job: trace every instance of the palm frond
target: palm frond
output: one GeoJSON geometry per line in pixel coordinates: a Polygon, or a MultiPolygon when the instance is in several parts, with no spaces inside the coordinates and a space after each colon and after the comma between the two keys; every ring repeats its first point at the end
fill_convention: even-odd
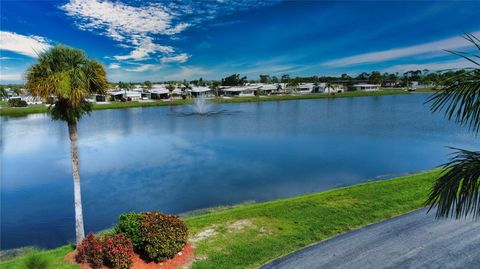
{"type": "MultiPolygon", "coordinates": [[[[460,124],[467,125],[473,132],[478,132],[480,128],[480,63],[474,60],[473,58],[479,58],[480,55],[471,53],[448,51],[451,53],[464,58],[477,66],[477,67],[457,74],[444,81],[445,88],[439,91],[428,99],[426,103],[431,103],[431,109],[434,113],[443,109],[448,119],[453,119],[460,124]]],[[[480,50],[480,40],[471,34],[466,34],[465,38],[473,44],[480,50]]]]}
{"type": "Polygon", "coordinates": [[[477,58],[480,56],[476,55],[470,55],[469,53],[465,52],[455,51],[449,50],[445,50],[445,51],[463,58],[478,66],[480,65],[478,62],[473,59],[473,58],[477,58]]]}
{"type": "Polygon", "coordinates": [[[478,49],[480,50],[480,39],[475,36],[475,35],[468,33],[464,33],[464,38],[468,41],[475,45],[477,48],[478,49]]]}
{"type": "Polygon", "coordinates": [[[32,95],[46,99],[50,97],[56,97],[58,101],[51,110],[53,118],[67,121],[74,122],[80,119],[81,115],[89,112],[91,108],[86,103],[86,98],[93,93],[104,93],[108,85],[105,68],[98,62],[90,59],[80,50],[61,45],[58,45],[39,55],[37,63],[33,65],[27,70],[26,77],[27,81],[26,85],[31,91],[32,95]]]}
{"type": "MultiPolygon", "coordinates": [[[[426,204],[430,206],[430,211],[433,207],[438,206],[436,217],[449,217],[454,216],[458,218],[472,214],[476,218],[480,218],[480,152],[455,149],[454,155],[450,162],[444,165],[444,169],[441,176],[436,182],[432,189],[428,198],[426,204]]],[[[467,60],[474,64],[476,68],[462,71],[442,82],[445,87],[430,97],[427,101],[431,103],[431,110],[435,112],[443,110],[448,119],[453,119],[457,122],[463,125],[467,125],[471,130],[477,134],[480,128],[480,64],[474,58],[480,58],[480,55],[470,53],[449,51],[450,52],[467,60]]],[[[480,40],[472,34],[465,34],[465,39],[472,43],[480,51],[480,40]]]]}
{"type": "Polygon", "coordinates": [[[450,161],[444,166],[442,174],[433,187],[426,203],[430,207],[429,211],[437,205],[436,217],[450,217],[461,218],[471,214],[477,220],[480,216],[480,151],[469,151],[461,149],[455,149],[456,151],[450,161]]]}

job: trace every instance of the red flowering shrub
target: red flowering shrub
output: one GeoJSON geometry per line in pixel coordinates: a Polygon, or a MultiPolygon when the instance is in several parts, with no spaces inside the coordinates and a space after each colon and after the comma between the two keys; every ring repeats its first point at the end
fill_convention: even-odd
{"type": "Polygon", "coordinates": [[[156,262],[157,262],[172,258],[179,252],[180,252],[187,241],[187,228],[185,224],[178,216],[172,215],[165,215],[158,212],[145,212],[147,213],[142,213],[143,217],[140,222],[140,229],[143,240],[141,250],[146,257],[156,262]]]}
{"type": "Polygon", "coordinates": [[[118,234],[111,236],[105,236],[103,244],[104,259],[106,265],[113,269],[126,269],[130,268],[132,264],[133,248],[131,240],[122,234],[118,234]]]}
{"type": "Polygon", "coordinates": [[[75,258],[76,262],[81,263],[88,263],[92,268],[97,269],[105,265],[113,269],[126,269],[130,268],[132,264],[133,248],[131,240],[122,234],[118,234],[111,236],[104,236],[102,240],[94,235],[93,233],[89,233],[77,248],[77,254],[75,258]]]}
{"type": "Polygon", "coordinates": [[[78,263],[88,263],[93,269],[100,268],[103,264],[104,255],[103,250],[103,244],[100,239],[96,237],[93,233],[89,233],[83,240],[77,248],[77,253],[75,258],[78,263]]]}

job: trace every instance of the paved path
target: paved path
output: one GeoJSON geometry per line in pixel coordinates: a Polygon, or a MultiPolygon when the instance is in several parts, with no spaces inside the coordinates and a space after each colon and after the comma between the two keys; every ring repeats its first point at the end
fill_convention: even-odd
{"type": "Polygon", "coordinates": [[[280,258],[260,268],[265,269],[277,268],[281,269],[318,268],[406,268],[480,268],[480,220],[475,223],[472,219],[454,220],[448,219],[436,220],[432,211],[426,216],[426,208],[410,213],[323,241],[280,258]]]}

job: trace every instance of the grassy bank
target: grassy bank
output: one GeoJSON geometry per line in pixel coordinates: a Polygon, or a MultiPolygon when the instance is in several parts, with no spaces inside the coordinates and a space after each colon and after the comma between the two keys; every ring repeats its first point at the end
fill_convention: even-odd
{"type": "MultiPolygon", "coordinates": [[[[197,258],[192,268],[255,268],[273,259],[310,244],[369,224],[390,218],[413,210],[422,207],[432,184],[439,174],[439,170],[436,170],[388,180],[355,185],[348,187],[276,201],[238,206],[234,208],[198,216],[185,218],[192,242],[197,248],[196,254],[197,258]]],[[[63,256],[70,251],[72,247],[63,247],[52,250],[39,252],[50,261],[51,268],[78,268],[63,262],[63,256]]],[[[0,263],[0,267],[6,269],[23,268],[26,256],[0,263]]]]}
{"type": "MultiPolygon", "coordinates": [[[[217,98],[213,100],[216,103],[228,103],[245,102],[274,101],[293,100],[310,99],[333,98],[355,97],[366,96],[376,96],[398,94],[410,94],[402,90],[381,90],[383,91],[363,92],[347,92],[333,95],[321,94],[288,95],[282,96],[247,97],[238,97],[226,99],[222,98],[217,98]]],[[[175,105],[180,105],[191,104],[193,100],[174,100],[172,101],[136,102],[112,102],[108,104],[95,104],[93,107],[94,110],[110,109],[118,109],[138,107],[164,106],[175,105]]],[[[5,102],[4,104],[0,104],[0,116],[22,116],[35,113],[43,113],[47,112],[47,107],[44,105],[31,105],[27,107],[20,107],[16,108],[8,107],[5,102]]]]}

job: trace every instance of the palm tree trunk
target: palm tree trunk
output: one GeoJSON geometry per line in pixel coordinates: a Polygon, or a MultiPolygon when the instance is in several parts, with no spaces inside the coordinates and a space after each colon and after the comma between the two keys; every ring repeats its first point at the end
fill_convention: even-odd
{"type": "Polygon", "coordinates": [[[77,245],[80,244],[85,236],[84,230],[83,217],[82,203],[81,198],[81,189],[80,180],[78,155],[77,142],[77,127],[76,123],[68,123],[69,134],[71,142],[71,152],[72,170],[74,185],[74,193],[75,215],[76,241],[77,245]]]}

